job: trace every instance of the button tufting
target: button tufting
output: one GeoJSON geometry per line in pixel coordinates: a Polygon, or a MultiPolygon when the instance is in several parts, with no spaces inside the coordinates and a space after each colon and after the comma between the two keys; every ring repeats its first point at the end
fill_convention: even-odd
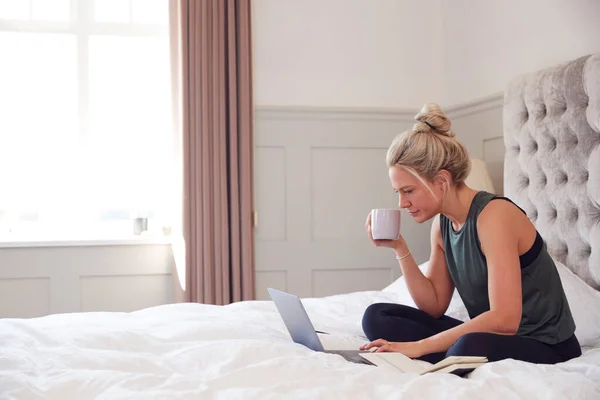
{"type": "Polygon", "coordinates": [[[568,178],[567,174],[563,171],[559,171],[557,175],[557,184],[562,185],[566,184],[568,182],[568,178]]]}
{"type": "Polygon", "coordinates": [[[552,151],[556,150],[557,145],[557,141],[556,138],[552,137],[550,137],[550,145],[549,150],[552,151]]]}
{"type": "Polygon", "coordinates": [[[591,255],[592,250],[590,245],[588,244],[586,244],[583,250],[583,254],[584,258],[589,258],[591,255]]]}
{"type": "Polygon", "coordinates": [[[566,143],[569,145],[570,149],[572,149],[576,147],[579,141],[579,139],[570,127],[565,130],[565,134],[567,137],[566,143]]]}
{"type": "Polygon", "coordinates": [[[534,220],[538,218],[538,213],[537,209],[535,209],[531,212],[530,217],[530,219],[534,220]]]}
{"type": "Polygon", "coordinates": [[[557,114],[559,115],[563,115],[567,110],[567,109],[566,105],[562,104],[557,109],[557,114]]]}
{"type": "Polygon", "coordinates": [[[600,206],[595,202],[591,202],[590,200],[586,213],[586,217],[589,221],[593,221],[595,224],[600,225],[600,206]]]}
{"type": "Polygon", "coordinates": [[[547,182],[547,176],[544,174],[542,174],[541,177],[541,183],[542,187],[546,186],[547,182]]]}

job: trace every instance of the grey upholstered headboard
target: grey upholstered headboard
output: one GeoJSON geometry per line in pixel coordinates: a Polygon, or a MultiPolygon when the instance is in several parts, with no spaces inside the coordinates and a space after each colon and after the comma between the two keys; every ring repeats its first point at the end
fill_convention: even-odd
{"type": "Polygon", "coordinates": [[[552,256],[564,264],[593,287],[600,290],[600,54],[586,56],[567,63],[517,77],[510,82],[505,92],[503,114],[504,143],[506,147],[504,168],[505,194],[525,210],[545,240],[552,256]]]}

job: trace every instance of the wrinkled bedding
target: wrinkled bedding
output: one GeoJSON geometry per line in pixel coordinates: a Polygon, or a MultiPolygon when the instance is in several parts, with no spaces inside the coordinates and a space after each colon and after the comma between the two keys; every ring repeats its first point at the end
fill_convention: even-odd
{"type": "MultiPolygon", "coordinates": [[[[308,398],[313,399],[395,399],[404,398],[437,399],[525,398],[530,399],[600,399],[600,344],[585,349],[580,358],[552,366],[536,365],[510,360],[487,364],[477,369],[466,379],[448,374],[419,375],[402,373],[392,368],[353,364],[336,355],[315,352],[292,342],[273,304],[267,301],[254,301],[222,306],[191,304],[164,305],[131,313],[84,313],[53,315],[29,320],[10,319],[0,320],[0,399],[80,399],[99,398],[122,399],[165,399],[169,398],[234,399],[308,398]]],[[[326,349],[354,349],[366,342],[360,324],[363,311],[371,303],[400,301],[396,292],[373,291],[302,300],[316,328],[329,334],[320,336],[326,349]]]]}

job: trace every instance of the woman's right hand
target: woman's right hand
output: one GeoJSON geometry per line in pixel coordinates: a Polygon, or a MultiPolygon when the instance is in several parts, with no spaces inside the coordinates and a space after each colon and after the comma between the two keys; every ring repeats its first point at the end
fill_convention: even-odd
{"type": "Polygon", "coordinates": [[[407,246],[401,234],[400,234],[398,238],[394,240],[385,240],[379,239],[377,240],[373,239],[372,233],[371,218],[371,213],[369,213],[366,222],[365,227],[367,231],[369,237],[372,242],[378,247],[384,247],[391,248],[397,251],[407,249],[407,246]]]}

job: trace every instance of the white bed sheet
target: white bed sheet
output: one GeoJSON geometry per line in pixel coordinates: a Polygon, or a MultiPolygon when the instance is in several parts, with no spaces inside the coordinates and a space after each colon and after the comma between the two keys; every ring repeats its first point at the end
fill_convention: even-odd
{"type": "MultiPolygon", "coordinates": [[[[447,374],[414,375],[401,373],[391,368],[352,364],[335,355],[314,352],[292,342],[273,304],[269,302],[240,302],[224,307],[194,304],[176,304],[151,308],[132,313],[85,313],[56,315],[28,320],[0,319],[0,398],[33,399],[73,399],[106,398],[114,399],[157,398],[243,399],[298,398],[325,399],[397,399],[402,398],[439,399],[523,398],[532,399],[600,399],[600,345],[585,349],[583,357],[553,366],[536,365],[510,360],[487,364],[477,369],[466,379],[447,374]]],[[[381,292],[360,292],[323,298],[303,300],[316,328],[332,334],[321,336],[327,349],[355,349],[365,342],[360,324],[363,311],[371,302],[396,302],[398,294],[381,292]]]]}

